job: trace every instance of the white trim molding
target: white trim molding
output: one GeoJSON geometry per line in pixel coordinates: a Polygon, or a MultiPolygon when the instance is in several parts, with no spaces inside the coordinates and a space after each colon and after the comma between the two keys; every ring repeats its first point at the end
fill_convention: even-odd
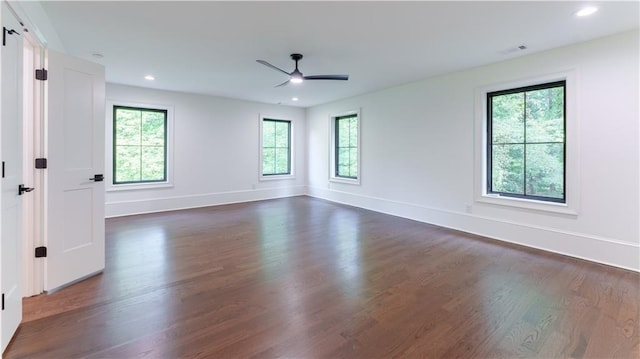
{"type": "Polygon", "coordinates": [[[298,196],[306,194],[306,186],[288,186],[284,187],[274,187],[270,188],[202,194],[167,197],[159,197],[146,199],[108,202],[106,203],[105,212],[107,218],[141,214],[187,209],[212,206],[272,199],[298,196]]]}
{"type": "Polygon", "coordinates": [[[520,223],[466,213],[441,209],[415,204],[362,195],[316,187],[308,187],[309,196],[349,205],[396,216],[466,232],[494,239],[573,257],[640,272],[639,245],[614,239],[520,223]]]}

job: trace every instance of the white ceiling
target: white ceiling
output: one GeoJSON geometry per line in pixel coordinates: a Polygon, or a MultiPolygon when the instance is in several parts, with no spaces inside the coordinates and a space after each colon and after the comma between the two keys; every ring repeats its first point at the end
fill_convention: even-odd
{"type": "Polygon", "coordinates": [[[515,2],[436,2],[432,1],[394,2],[292,2],[144,1],[140,2],[120,1],[46,1],[41,4],[68,54],[104,64],[108,82],[304,107],[312,106],[441,74],[508,59],[637,28],[639,24],[639,5],[638,1],[618,2],[588,2],[598,5],[600,10],[591,17],[577,18],[574,13],[588,3],[579,1],[515,2]],[[324,74],[350,74],[349,81],[307,81],[302,84],[273,88],[288,77],[255,62],[262,59],[288,71],[294,70],[289,54],[297,52],[304,54],[299,67],[305,75],[324,74]],[[151,83],[142,78],[151,73],[157,79],[151,83]],[[104,54],[102,59],[93,58],[94,53],[104,54]],[[520,45],[526,45],[526,50],[515,50],[520,45]],[[300,97],[300,101],[292,102],[292,96],[300,97]]]}

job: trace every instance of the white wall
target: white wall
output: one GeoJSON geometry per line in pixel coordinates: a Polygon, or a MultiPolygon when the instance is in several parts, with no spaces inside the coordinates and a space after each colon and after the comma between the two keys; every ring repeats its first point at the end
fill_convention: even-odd
{"type": "Polygon", "coordinates": [[[640,212],[638,74],[638,32],[634,31],[589,42],[438,77],[303,110],[289,107],[108,84],[108,101],[172,106],[174,110],[174,186],[170,188],[107,192],[106,216],[114,216],[305,194],[547,250],[640,271],[640,212]],[[492,205],[476,201],[475,186],[475,124],[477,117],[474,102],[477,90],[487,86],[567,71],[575,71],[578,79],[577,98],[579,154],[567,160],[579,162],[579,180],[566,185],[577,187],[580,201],[576,216],[492,205]],[[361,186],[329,182],[329,115],[361,109],[362,129],[361,186]],[[259,114],[294,121],[296,179],[259,182],[259,114]]]}
{"type": "MultiPolygon", "coordinates": [[[[169,106],[173,107],[174,117],[174,151],[173,186],[168,188],[130,190],[124,191],[108,191],[106,195],[106,217],[246,201],[304,194],[306,182],[305,125],[303,109],[198,95],[148,89],[112,84],[107,84],[106,94],[108,102],[169,106]],[[259,114],[264,116],[292,121],[294,142],[295,179],[259,181],[259,114]]],[[[107,109],[107,125],[111,122],[111,109],[107,109]]]]}
{"type": "Polygon", "coordinates": [[[639,149],[638,30],[606,38],[430,79],[307,109],[307,151],[309,195],[500,239],[640,271],[639,149]],[[477,118],[473,99],[478,88],[574,69],[578,78],[578,88],[566,90],[576,91],[579,156],[568,157],[568,161],[579,161],[579,180],[566,186],[577,186],[580,203],[576,216],[485,204],[475,200],[474,156],[479,147],[475,143],[474,124],[477,118]],[[329,182],[329,115],[357,108],[361,109],[362,143],[361,186],[329,182]]]}

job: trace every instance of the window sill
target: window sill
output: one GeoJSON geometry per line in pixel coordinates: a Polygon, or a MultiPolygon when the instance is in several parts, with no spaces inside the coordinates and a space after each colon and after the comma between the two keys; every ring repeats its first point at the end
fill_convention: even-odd
{"type": "Polygon", "coordinates": [[[356,185],[360,185],[360,180],[359,178],[355,179],[344,178],[338,177],[331,177],[330,176],[329,181],[335,183],[340,183],[356,185]]]}
{"type": "Polygon", "coordinates": [[[528,199],[509,197],[505,196],[485,194],[475,199],[477,202],[501,206],[513,207],[535,211],[560,214],[572,216],[577,216],[578,214],[577,210],[571,206],[565,203],[559,203],[528,199]]]}
{"type": "Polygon", "coordinates": [[[266,175],[268,176],[261,175],[259,179],[261,181],[265,181],[284,180],[292,180],[296,178],[295,175],[266,175]]]}
{"type": "Polygon", "coordinates": [[[127,191],[132,190],[141,190],[156,189],[169,188],[173,187],[173,183],[163,182],[159,182],[157,183],[140,183],[111,185],[106,189],[106,193],[107,192],[127,191]]]}

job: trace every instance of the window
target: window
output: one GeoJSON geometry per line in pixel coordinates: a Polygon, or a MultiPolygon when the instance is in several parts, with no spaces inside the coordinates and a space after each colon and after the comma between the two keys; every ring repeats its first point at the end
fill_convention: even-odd
{"type": "Polygon", "coordinates": [[[161,182],[167,182],[167,143],[168,111],[164,109],[158,109],[118,106],[113,105],[113,185],[124,184],[161,182]]]}
{"type": "Polygon", "coordinates": [[[566,131],[565,80],[550,83],[487,93],[487,194],[552,202],[565,203],[566,163],[566,131]]]}
{"type": "Polygon", "coordinates": [[[291,122],[289,121],[263,118],[262,123],[262,176],[291,175],[291,122]]]}
{"type": "Polygon", "coordinates": [[[335,177],[341,178],[354,179],[358,178],[359,151],[358,147],[358,118],[357,114],[352,114],[348,115],[335,117],[335,154],[335,164],[334,169],[335,173],[335,177]]]}

